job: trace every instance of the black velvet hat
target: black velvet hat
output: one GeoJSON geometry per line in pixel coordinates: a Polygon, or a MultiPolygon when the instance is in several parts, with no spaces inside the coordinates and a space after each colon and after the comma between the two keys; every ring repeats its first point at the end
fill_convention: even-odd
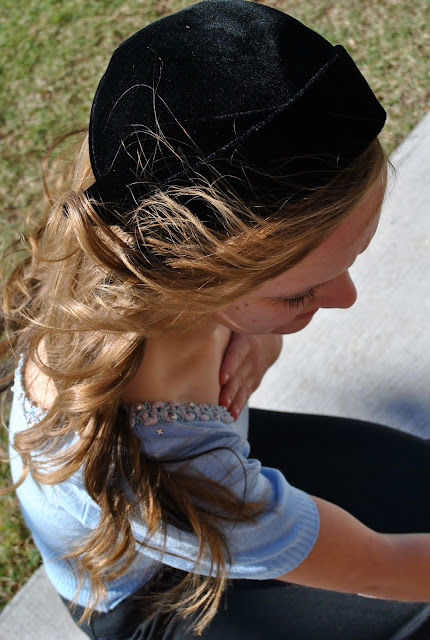
{"type": "Polygon", "coordinates": [[[123,213],[132,209],[139,199],[158,187],[192,184],[198,175],[204,175],[209,163],[217,174],[230,176],[235,190],[245,196],[245,185],[271,189],[263,174],[292,175],[292,181],[312,187],[324,183],[361,153],[379,133],[385,123],[385,112],[351,58],[342,46],[333,46],[322,37],[293,18],[273,8],[246,0],[205,0],[152,23],[129,38],[115,51],[97,90],[92,106],[89,134],[91,164],[96,182],[85,192],[92,201],[110,205],[102,214],[107,222],[115,222],[114,210],[123,213]]]}

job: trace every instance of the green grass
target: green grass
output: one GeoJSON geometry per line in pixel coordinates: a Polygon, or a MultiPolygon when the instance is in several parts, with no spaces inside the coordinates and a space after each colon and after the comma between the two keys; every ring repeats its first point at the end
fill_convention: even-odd
{"type": "MultiPolygon", "coordinates": [[[[39,553],[34,546],[21,514],[16,494],[9,494],[0,498],[0,610],[16,592],[40,563],[39,553]]],[[[7,461],[8,440],[6,428],[0,432],[0,484],[3,488],[9,481],[9,465],[7,461]]],[[[6,420],[9,410],[9,403],[5,403],[5,406],[1,409],[3,420],[6,420]]]]}
{"type": "MultiPolygon", "coordinates": [[[[90,3],[79,0],[2,0],[0,12],[0,133],[1,137],[0,198],[2,213],[0,221],[0,236],[7,242],[26,218],[32,219],[40,209],[40,160],[54,139],[68,131],[86,126],[92,97],[100,77],[115,46],[139,27],[167,12],[190,4],[189,0],[96,0],[90,3]]],[[[429,0],[268,0],[268,4],[283,9],[320,32],[332,42],[344,44],[357,62],[390,115],[382,138],[388,151],[395,148],[424,114],[428,106],[429,90],[427,56],[429,41],[428,30],[429,0]]]]}
{"type": "MultiPolygon", "coordinates": [[[[55,139],[67,132],[87,125],[92,97],[113,50],[122,40],[153,19],[190,4],[190,0],[2,0],[0,10],[0,203],[0,247],[6,245],[23,229],[25,222],[34,220],[43,208],[41,184],[41,159],[55,139]]],[[[319,32],[334,44],[341,43],[348,49],[388,112],[388,121],[382,137],[386,149],[390,152],[399,144],[426,112],[429,98],[428,49],[429,0],[267,0],[267,4],[284,10],[319,32]]],[[[0,498],[0,600],[7,601],[40,562],[19,513],[16,497],[0,498]]],[[[8,476],[7,464],[0,465],[0,484],[5,484],[8,476]]],[[[57,162],[60,167],[70,147],[67,145],[57,162]]]]}
{"type": "MultiPolygon", "coordinates": [[[[37,550],[34,546],[19,509],[18,501],[14,493],[0,498],[0,538],[1,542],[0,551],[0,607],[10,600],[19,588],[40,563],[40,558],[37,550]]],[[[3,432],[0,437],[0,454],[3,458],[7,448],[7,435],[3,432]]],[[[4,480],[8,475],[8,466],[6,462],[0,462],[0,479],[4,480]]]]}

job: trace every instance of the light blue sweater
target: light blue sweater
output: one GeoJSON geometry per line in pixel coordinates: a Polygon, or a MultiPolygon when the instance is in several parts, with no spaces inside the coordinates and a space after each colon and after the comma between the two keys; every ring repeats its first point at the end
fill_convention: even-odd
{"type": "MultiPolygon", "coordinates": [[[[269,579],[278,577],[297,566],[309,554],[318,534],[319,521],[316,505],[309,495],[289,485],[279,470],[263,467],[259,461],[249,458],[249,444],[243,436],[246,425],[234,421],[226,409],[212,405],[184,405],[176,403],[144,403],[129,406],[130,423],[123,428],[132,428],[140,440],[142,451],[151,456],[167,458],[171,461],[189,455],[195,456],[188,468],[192,473],[202,473],[224,484],[247,501],[265,501],[269,506],[252,525],[240,522],[224,525],[232,560],[228,567],[229,578],[269,579]]],[[[62,557],[76,541],[84,537],[98,524],[100,509],[83,488],[81,473],[77,473],[56,486],[43,485],[39,488],[29,475],[17,491],[24,517],[42,557],[46,572],[56,590],[67,599],[74,600],[77,584],[73,570],[62,557]]],[[[106,612],[147,582],[161,563],[187,571],[195,570],[196,540],[193,535],[168,525],[166,541],[160,533],[151,537],[151,548],[136,546],[135,560],[124,576],[107,584],[108,596],[98,609],[106,612]]],[[[13,443],[14,434],[38,422],[46,413],[30,401],[22,387],[22,358],[15,374],[14,395],[10,421],[10,438],[13,443]]],[[[12,477],[16,481],[20,476],[22,465],[19,455],[11,448],[12,477]]],[[[145,522],[137,518],[133,523],[136,540],[143,540],[146,536],[145,522]]],[[[84,607],[90,595],[90,583],[85,580],[78,601],[84,607]]],[[[204,558],[198,569],[198,573],[207,574],[210,570],[210,562],[204,558]]],[[[173,469],[176,462],[168,462],[169,467],[173,469]]]]}

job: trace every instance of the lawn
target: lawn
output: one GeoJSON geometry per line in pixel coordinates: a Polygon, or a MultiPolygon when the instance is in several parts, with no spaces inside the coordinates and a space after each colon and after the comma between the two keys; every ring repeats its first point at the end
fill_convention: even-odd
{"type": "MultiPolygon", "coordinates": [[[[5,245],[42,214],[44,207],[41,177],[42,160],[52,143],[63,134],[86,126],[93,94],[112,51],[122,40],[148,22],[192,3],[186,0],[98,0],[89,3],[78,0],[2,0],[0,10],[0,137],[0,198],[2,209],[0,220],[0,247],[5,245]]],[[[334,44],[341,43],[348,49],[388,112],[388,121],[382,137],[386,149],[390,152],[401,142],[428,109],[428,48],[429,0],[269,0],[266,4],[282,9],[321,33],[334,44]]],[[[39,559],[20,516],[16,498],[12,495],[0,500],[0,603],[5,604],[38,565],[39,559]]],[[[63,146],[55,160],[56,170],[60,170],[70,149],[70,142],[63,146]]],[[[8,482],[7,462],[0,464],[0,484],[8,482]]],[[[2,434],[0,449],[6,450],[6,435],[2,434]]]]}

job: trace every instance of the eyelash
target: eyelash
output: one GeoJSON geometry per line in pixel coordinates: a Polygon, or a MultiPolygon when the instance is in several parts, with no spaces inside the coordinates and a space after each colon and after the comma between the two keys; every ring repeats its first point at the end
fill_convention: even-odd
{"type": "Polygon", "coordinates": [[[282,303],[285,304],[290,308],[298,308],[310,302],[314,297],[316,292],[315,289],[311,289],[303,295],[297,297],[291,298],[278,298],[277,300],[282,303]]]}

